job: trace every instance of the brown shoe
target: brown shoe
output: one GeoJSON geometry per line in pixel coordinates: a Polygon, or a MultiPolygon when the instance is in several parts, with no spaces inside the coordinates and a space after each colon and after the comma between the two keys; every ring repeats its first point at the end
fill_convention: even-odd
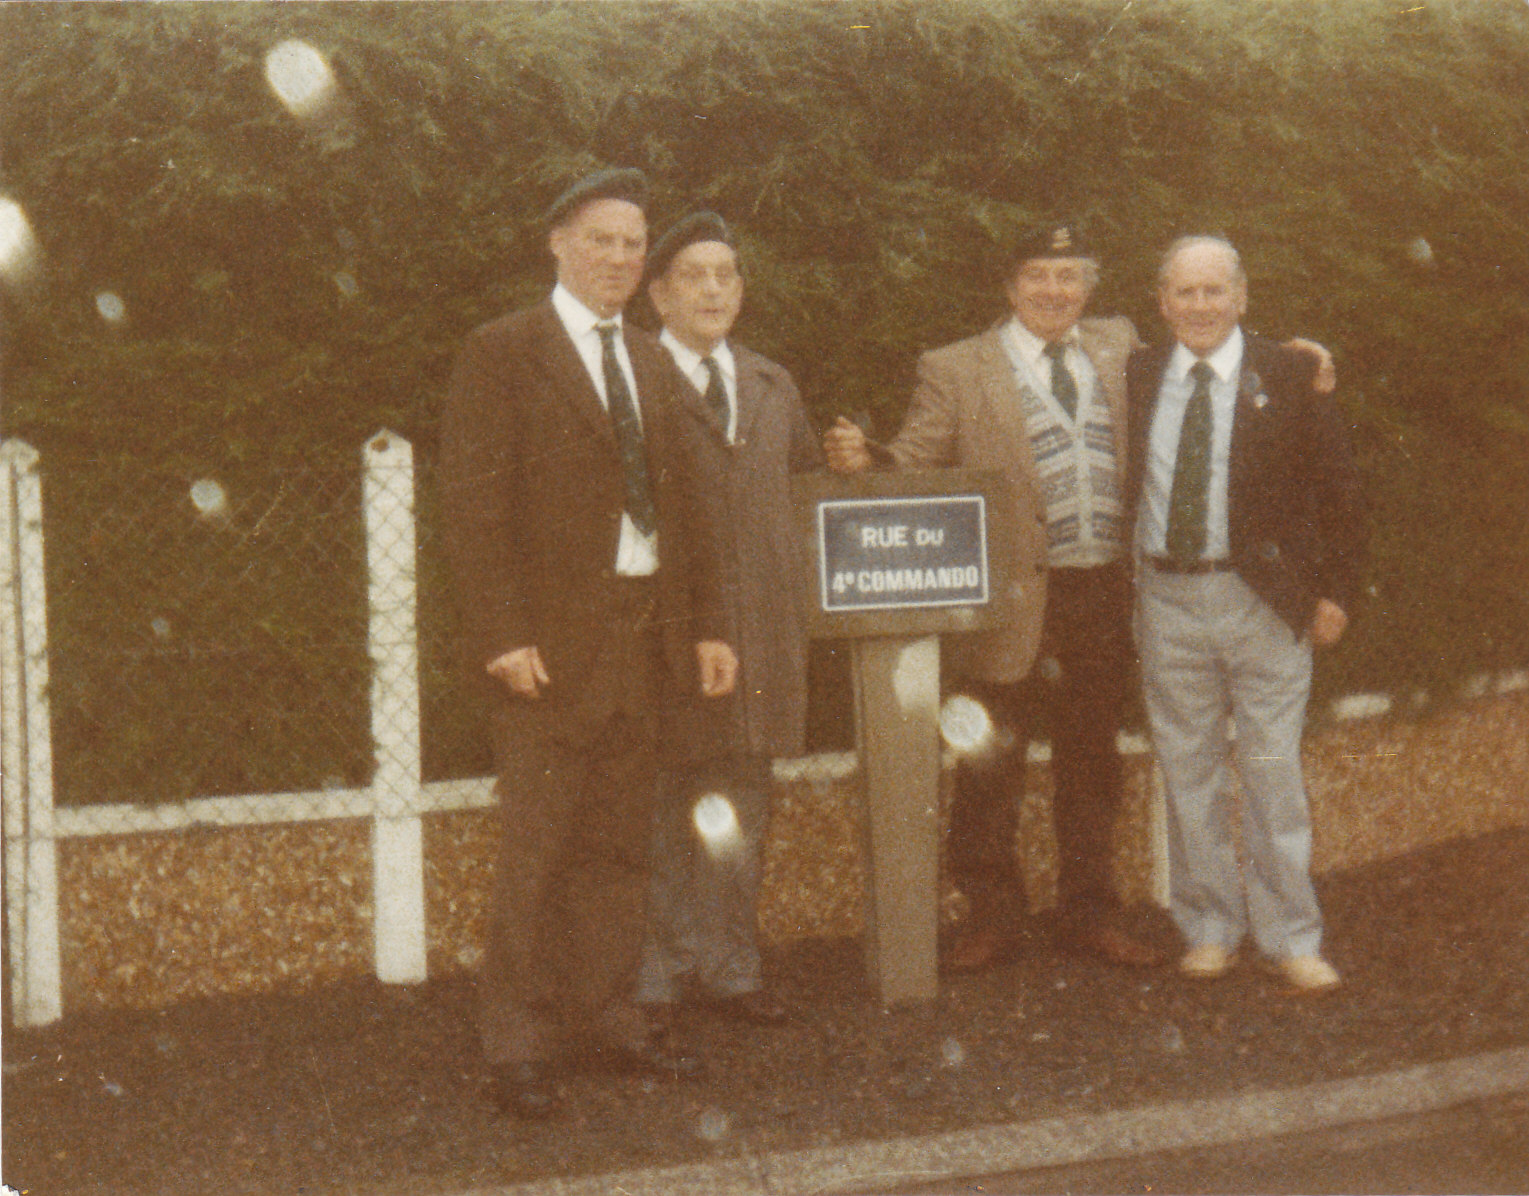
{"type": "Polygon", "coordinates": [[[990,922],[959,932],[941,961],[945,971],[952,973],[969,973],[985,970],[1014,955],[1019,944],[1014,933],[990,922]]]}
{"type": "Polygon", "coordinates": [[[1146,968],[1162,966],[1167,960],[1164,952],[1129,935],[1117,926],[1105,921],[1092,921],[1060,935],[1060,947],[1070,953],[1094,957],[1116,966],[1146,968]]]}

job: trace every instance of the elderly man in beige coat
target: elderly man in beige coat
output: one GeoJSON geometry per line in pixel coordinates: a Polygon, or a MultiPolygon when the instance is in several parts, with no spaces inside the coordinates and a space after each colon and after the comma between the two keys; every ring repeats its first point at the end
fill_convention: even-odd
{"type": "Polygon", "coordinates": [[[802,753],[807,699],[805,630],[796,596],[803,588],[807,560],[796,535],[791,506],[791,474],[822,467],[822,455],[796,388],[785,368],[728,339],[743,302],[744,284],[732,231],[716,213],[697,212],[676,223],[649,255],[649,294],[664,325],[660,341],[704,402],[717,482],[701,498],[724,543],[724,604],[740,659],[739,685],[731,698],[713,702],[688,691],[673,693],[662,709],[666,755],[654,847],[650,920],[636,996],[662,1019],[690,999],[741,1022],[772,1025],[787,1017],[785,1006],[762,983],[756,912],[763,842],[769,816],[772,759],[802,753]]]}

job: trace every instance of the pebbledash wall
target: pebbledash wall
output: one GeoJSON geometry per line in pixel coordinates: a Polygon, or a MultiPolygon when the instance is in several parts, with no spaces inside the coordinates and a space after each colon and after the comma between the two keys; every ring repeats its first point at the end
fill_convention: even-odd
{"type": "MultiPolygon", "coordinates": [[[[37,452],[15,440],[0,446],[0,697],[4,717],[0,781],[4,810],[7,1001],[12,1022],[24,1026],[48,1024],[70,1010],[104,1006],[151,1007],[209,994],[250,992],[373,974],[383,983],[411,983],[477,965],[493,844],[493,795],[488,778],[426,783],[421,778],[413,449],[398,436],[382,430],[362,449],[362,512],[366,549],[371,740],[375,765],[368,785],[178,801],[54,807],[41,481],[37,452]]],[[[1403,717],[1385,695],[1362,695],[1337,701],[1305,748],[1318,842],[1318,869],[1350,865],[1458,835],[1529,823],[1529,678],[1519,672],[1473,681],[1463,702],[1438,717],[1403,717]]],[[[760,927],[767,941],[857,933],[861,927],[861,791],[854,752],[777,761],[775,814],[766,853],[760,927]]],[[[1160,787],[1145,741],[1126,734],[1127,805],[1117,838],[1117,876],[1126,899],[1164,902],[1167,882],[1160,787]]],[[[1055,848],[1047,815],[1047,748],[1037,744],[1021,819],[1021,848],[1034,907],[1054,900],[1055,848]]]]}

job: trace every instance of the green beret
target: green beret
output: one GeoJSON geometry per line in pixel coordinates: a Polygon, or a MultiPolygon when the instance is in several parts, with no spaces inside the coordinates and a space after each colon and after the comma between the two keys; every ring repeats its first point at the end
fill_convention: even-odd
{"type": "Polygon", "coordinates": [[[622,200],[646,211],[650,190],[646,175],[637,168],[610,168],[595,172],[576,181],[556,198],[548,210],[546,218],[549,227],[555,228],[571,219],[586,203],[604,199],[622,200]]]}

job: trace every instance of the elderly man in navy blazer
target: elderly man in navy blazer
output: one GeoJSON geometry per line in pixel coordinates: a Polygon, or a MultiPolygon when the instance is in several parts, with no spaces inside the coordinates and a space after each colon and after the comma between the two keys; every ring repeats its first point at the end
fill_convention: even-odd
{"type": "Polygon", "coordinates": [[[1179,970],[1193,979],[1215,979],[1232,968],[1243,940],[1250,935],[1263,962],[1301,993],[1325,992],[1340,983],[1338,973],[1321,953],[1322,918],[1310,876],[1311,828],[1301,769],[1301,737],[1315,648],[1338,642],[1355,602],[1363,537],[1360,491],[1337,407],[1314,391],[1312,359],[1243,331],[1248,284],[1236,249],[1218,237],[1187,237],[1170,246],[1159,274],[1159,305],[1173,339],[1133,355],[1128,364],[1128,493],[1139,500],[1135,531],[1138,597],[1136,617],[1147,713],[1169,800],[1170,912],[1187,945],[1179,970]],[[1241,839],[1245,862],[1239,866],[1228,788],[1233,763],[1242,780],[1241,839]]]}

